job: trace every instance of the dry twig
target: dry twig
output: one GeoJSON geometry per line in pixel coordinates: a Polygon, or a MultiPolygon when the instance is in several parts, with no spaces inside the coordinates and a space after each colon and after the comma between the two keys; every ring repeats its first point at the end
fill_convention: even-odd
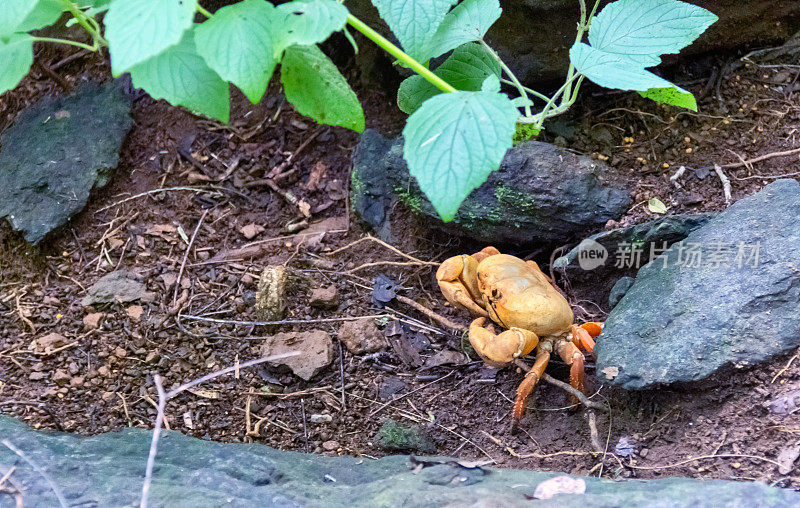
{"type": "Polygon", "coordinates": [[[97,212],[101,212],[139,198],[169,191],[189,191],[203,193],[212,193],[221,194],[217,189],[205,187],[187,187],[183,186],[181,187],[177,187],[161,188],[137,194],[98,209],[97,212]]]}
{"type": "Polygon", "coordinates": [[[177,303],[178,294],[182,277],[184,272],[187,260],[200,228],[205,218],[209,211],[209,209],[203,210],[203,212],[190,239],[184,254],[175,285],[173,297],[173,304],[177,303]]]}
{"type": "Polygon", "coordinates": [[[186,383],[170,391],[165,393],[160,375],[156,374],[154,380],[158,394],[157,415],[150,447],[140,503],[140,508],[148,507],[149,490],[152,482],[152,474],[161,430],[165,417],[165,409],[167,401],[184,391],[202,383],[242,368],[253,366],[262,363],[299,355],[299,352],[290,352],[257,359],[233,365],[186,383]]]}
{"type": "Polygon", "coordinates": [[[723,189],[725,200],[726,206],[729,205],[732,199],[731,192],[731,185],[730,181],[727,177],[722,170],[720,166],[715,164],[714,169],[716,173],[723,185],[723,189]]]}
{"type": "Polygon", "coordinates": [[[468,331],[468,327],[457,324],[425,307],[410,298],[400,295],[396,295],[396,299],[400,302],[405,304],[411,307],[434,320],[448,328],[460,333],[468,331]]]}
{"type": "Polygon", "coordinates": [[[64,508],[69,506],[63,493],[50,475],[43,469],[26,456],[22,451],[7,440],[3,439],[0,443],[1,443],[17,455],[34,469],[38,473],[42,476],[49,485],[58,500],[60,505],[64,508]]]}

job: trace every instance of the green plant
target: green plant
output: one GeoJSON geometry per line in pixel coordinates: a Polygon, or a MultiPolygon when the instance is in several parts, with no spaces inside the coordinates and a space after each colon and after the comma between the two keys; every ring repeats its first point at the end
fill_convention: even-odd
{"type": "Polygon", "coordinates": [[[584,0],[579,0],[581,14],[564,84],[550,96],[525,87],[483,38],[502,11],[497,0],[371,0],[404,49],[394,44],[348,12],[339,0],[297,0],[275,6],[264,0],[244,0],[211,13],[192,0],[4,0],[0,3],[0,56],[8,64],[0,70],[0,93],[16,86],[33,64],[33,42],[65,43],[95,51],[108,47],[113,75],[130,73],[133,84],[151,95],[227,123],[229,116],[229,84],[235,84],[253,104],[262,97],[278,64],[286,97],[299,112],[321,123],[345,127],[359,132],[364,129],[364,115],[357,97],[333,63],[316,45],[341,30],[356,47],[348,28],[360,32],[416,74],[403,81],[398,92],[398,107],[410,115],[404,130],[404,156],[411,172],[444,221],[452,220],[460,204],[499,164],[514,141],[537,135],[546,119],[565,112],[575,101],[584,78],[606,87],[635,91],[655,101],[696,110],[694,96],[645,69],[660,64],[662,54],[675,53],[693,41],[718,18],[703,8],[676,0],[616,0],[597,14],[598,0],[590,11],[584,0]],[[41,37],[28,33],[56,22],[66,11],[91,36],[91,43],[41,37]],[[434,70],[429,69],[431,60],[448,55],[434,70]],[[513,99],[500,89],[503,85],[517,94],[513,99]],[[96,17],[104,12],[104,31],[96,17]],[[197,12],[206,18],[203,22],[194,22],[197,12]]]}

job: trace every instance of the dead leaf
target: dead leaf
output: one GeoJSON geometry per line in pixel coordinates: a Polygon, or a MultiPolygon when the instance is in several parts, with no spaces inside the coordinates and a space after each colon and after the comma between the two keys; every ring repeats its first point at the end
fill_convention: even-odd
{"type": "Polygon", "coordinates": [[[189,389],[188,391],[193,394],[200,397],[210,399],[219,399],[220,395],[218,391],[199,388],[194,389],[189,389]]]}
{"type": "Polygon", "coordinates": [[[586,490],[586,485],[584,480],[580,478],[574,478],[564,475],[551,478],[540,483],[536,488],[533,497],[537,499],[549,499],[559,494],[583,494],[586,490]]]}
{"type": "Polygon", "coordinates": [[[165,285],[166,289],[168,290],[176,283],[177,279],[177,275],[176,275],[172,273],[166,273],[164,274],[163,274],[159,277],[165,285]]]}
{"type": "MultiPolygon", "coordinates": [[[[147,228],[144,233],[151,236],[155,236],[163,239],[169,242],[174,242],[178,239],[173,235],[177,232],[177,228],[173,225],[169,224],[163,224],[161,225],[154,225],[147,228]]],[[[145,248],[143,240],[139,248],[145,248]]]]}
{"type": "Polygon", "coordinates": [[[124,245],[124,242],[120,239],[118,238],[112,237],[108,239],[109,246],[108,250],[112,251],[124,245]]]}
{"type": "Polygon", "coordinates": [[[30,344],[29,349],[41,353],[46,353],[64,345],[67,343],[67,339],[63,336],[57,333],[51,333],[36,339],[30,344]]]}
{"type": "Polygon", "coordinates": [[[207,182],[212,181],[210,177],[204,174],[198,172],[192,171],[187,176],[189,183],[207,182]]]}
{"type": "Polygon", "coordinates": [[[607,380],[612,380],[618,376],[619,374],[619,367],[613,366],[611,366],[601,370],[601,371],[605,376],[607,380]]]}
{"type": "Polygon", "coordinates": [[[265,231],[265,229],[263,226],[255,224],[248,224],[239,229],[240,231],[246,239],[251,240],[257,236],[265,231]]]}
{"type": "Polygon", "coordinates": [[[318,161],[315,165],[310,174],[307,181],[304,186],[307,190],[312,191],[316,190],[327,172],[328,166],[321,161],[318,161]]]}
{"type": "Polygon", "coordinates": [[[304,200],[300,200],[297,204],[298,208],[302,214],[303,216],[307,217],[307,218],[311,216],[311,211],[310,213],[311,208],[310,204],[306,201],[304,200]]]}
{"type": "Polygon", "coordinates": [[[793,446],[789,446],[782,449],[776,460],[780,465],[778,469],[780,474],[785,475],[789,474],[794,467],[794,463],[800,455],[800,444],[797,443],[793,446]]]}

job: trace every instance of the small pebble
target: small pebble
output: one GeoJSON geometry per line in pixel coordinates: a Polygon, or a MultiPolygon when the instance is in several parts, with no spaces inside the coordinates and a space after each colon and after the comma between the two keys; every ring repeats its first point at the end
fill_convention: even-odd
{"type": "Polygon", "coordinates": [[[313,423],[324,423],[331,422],[332,420],[332,416],[327,414],[311,414],[309,420],[313,423]]]}
{"type": "Polygon", "coordinates": [[[323,442],[322,446],[324,450],[329,451],[333,451],[337,450],[340,446],[341,445],[337,442],[339,441],[332,440],[327,441],[323,442]]]}

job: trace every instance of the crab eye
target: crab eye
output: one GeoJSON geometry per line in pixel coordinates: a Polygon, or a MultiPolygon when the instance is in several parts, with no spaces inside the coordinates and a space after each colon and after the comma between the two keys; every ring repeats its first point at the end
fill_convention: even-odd
{"type": "Polygon", "coordinates": [[[492,298],[496,300],[501,298],[501,294],[499,290],[495,289],[493,289],[491,295],[492,293],[492,298]]]}

